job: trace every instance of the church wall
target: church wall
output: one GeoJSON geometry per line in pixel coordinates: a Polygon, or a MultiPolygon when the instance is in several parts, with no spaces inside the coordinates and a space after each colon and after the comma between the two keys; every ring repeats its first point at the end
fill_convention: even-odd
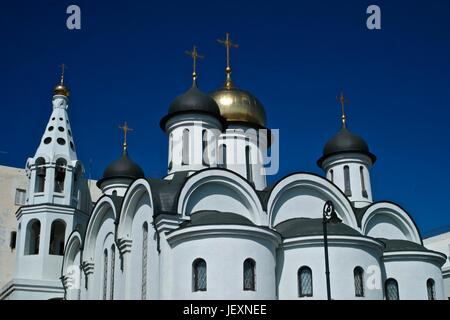
{"type": "MultiPolygon", "coordinates": [[[[331,293],[332,299],[340,300],[345,299],[356,299],[379,300],[383,298],[380,261],[381,257],[381,245],[372,240],[365,240],[364,238],[343,240],[345,237],[340,236],[341,240],[332,240],[336,237],[330,236],[329,242],[330,275],[331,293]],[[360,266],[364,271],[364,297],[355,297],[354,268],[360,266]],[[369,277],[373,274],[378,277],[369,277]]],[[[296,299],[302,299],[323,300],[327,298],[323,237],[306,237],[294,239],[286,239],[278,252],[277,266],[278,278],[278,289],[279,299],[291,300],[296,299]],[[299,297],[298,272],[302,266],[307,266],[312,270],[313,288],[313,297],[299,297]]]]}
{"type": "Polygon", "coordinates": [[[388,262],[386,257],[384,257],[385,279],[394,278],[398,283],[398,287],[400,300],[428,300],[427,289],[427,279],[432,278],[435,282],[436,299],[438,300],[445,299],[441,270],[439,266],[429,261],[422,261],[422,259],[417,257],[413,258],[406,256],[393,259],[391,258],[388,262]]]}
{"type": "Polygon", "coordinates": [[[263,231],[260,236],[254,227],[232,226],[205,226],[188,228],[174,232],[169,239],[171,245],[170,260],[171,272],[166,274],[163,280],[162,286],[169,286],[170,290],[166,290],[164,298],[177,299],[276,299],[275,279],[276,253],[277,239],[271,231],[263,231]],[[207,291],[193,292],[192,273],[193,263],[197,258],[205,259],[207,266],[207,291]],[[252,258],[256,263],[256,291],[243,291],[243,264],[246,258],[252,258]],[[179,236],[186,232],[194,232],[179,242],[173,238],[175,232],[179,236]]]}

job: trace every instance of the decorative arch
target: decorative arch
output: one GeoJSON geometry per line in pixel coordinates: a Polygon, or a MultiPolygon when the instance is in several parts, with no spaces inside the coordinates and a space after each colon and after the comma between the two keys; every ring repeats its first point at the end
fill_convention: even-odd
{"type": "Polygon", "coordinates": [[[376,238],[381,238],[412,241],[422,245],[422,242],[418,228],[408,213],[402,208],[396,204],[389,202],[379,202],[373,204],[368,208],[363,217],[361,223],[361,228],[364,234],[376,238]]]}
{"type": "MultiPolygon", "coordinates": [[[[64,250],[65,253],[63,258],[62,271],[62,276],[63,276],[67,275],[68,269],[71,266],[75,264],[75,260],[77,255],[81,253],[83,244],[82,237],[79,231],[75,230],[76,231],[73,231],[69,237],[64,250]]],[[[81,258],[80,261],[81,263],[81,258]]]]}
{"type": "Polygon", "coordinates": [[[348,225],[355,229],[359,229],[357,223],[351,204],[347,197],[343,194],[341,190],[327,180],[317,175],[306,173],[295,173],[284,178],[275,185],[270,194],[267,204],[267,210],[269,217],[270,226],[273,227],[282,222],[290,219],[303,217],[304,218],[322,218],[324,204],[327,200],[331,200],[339,217],[348,225]]]}
{"type": "Polygon", "coordinates": [[[89,219],[86,231],[84,247],[84,261],[94,261],[94,252],[95,244],[97,239],[97,235],[104,221],[110,218],[117,220],[117,214],[114,203],[111,198],[107,196],[104,196],[99,199],[89,219]]]}
{"type": "Polygon", "coordinates": [[[223,169],[206,169],[191,176],[185,183],[180,193],[177,209],[178,213],[184,217],[188,217],[193,213],[198,211],[209,210],[224,211],[224,210],[242,215],[247,218],[257,225],[267,224],[267,218],[264,212],[260,201],[254,189],[247,181],[237,174],[231,171],[223,169]]]}
{"type": "Polygon", "coordinates": [[[154,212],[154,208],[152,194],[150,186],[147,180],[143,179],[138,179],[132,183],[127,192],[125,196],[119,218],[119,222],[117,232],[117,239],[131,239],[131,233],[133,220],[139,206],[148,206],[150,210],[149,209],[149,214],[148,221],[151,222],[154,212]]]}

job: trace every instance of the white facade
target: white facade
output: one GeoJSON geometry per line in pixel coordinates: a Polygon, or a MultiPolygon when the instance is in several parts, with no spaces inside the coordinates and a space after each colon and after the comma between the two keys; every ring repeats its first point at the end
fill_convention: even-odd
{"type": "MultiPolygon", "coordinates": [[[[327,225],[332,299],[445,299],[442,268],[447,258],[444,254],[426,249],[415,224],[410,215],[397,204],[389,202],[373,202],[369,171],[374,162],[364,153],[343,151],[324,157],[323,167],[326,177],[305,173],[293,173],[267,188],[265,172],[259,162],[249,176],[249,157],[244,157],[244,165],[228,165],[228,157],[245,154],[246,141],[257,155],[261,153],[259,139],[236,131],[246,125],[222,127],[224,122],[206,111],[183,110],[168,116],[164,128],[169,140],[168,174],[164,179],[135,178],[125,175],[115,177],[113,169],[102,184],[103,195],[91,209],[81,164],[71,144],[72,140],[67,114],[68,97],[55,95],[53,113],[37,153],[27,164],[29,184],[27,205],[18,212],[18,248],[14,280],[3,290],[2,299],[47,299],[51,298],[84,299],[327,299],[322,208],[331,200],[341,223],[327,225]],[[225,142],[227,149],[224,166],[218,166],[219,147],[225,142]],[[219,135],[205,146],[204,129],[209,134],[219,129],[219,135]],[[64,226],[64,232],[56,232],[53,228],[55,221],[64,226]],[[201,161],[205,149],[211,161],[201,161]],[[55,239],[60,239],[60,247],[54,250],[55,239]],[[348,194],[348,182],[352,192],[348,194]]],[[[133,164],[135,173],[141,171],[133,164]]]]}
{"type": "Polygon", "coordinates": [[[440,252],[448,257],[445,263],[442,267],[442,271],[444,280],[444,293],[446,298],[450,300],[450,240],[450,231],[449,231],[430,237],[423,240],[424,244],[428,249],[439,252],[440,252]]]}

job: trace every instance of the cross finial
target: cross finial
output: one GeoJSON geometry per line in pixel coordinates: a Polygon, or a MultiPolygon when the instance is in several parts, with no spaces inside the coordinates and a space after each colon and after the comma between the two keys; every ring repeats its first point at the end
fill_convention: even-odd
{"type": "Polygon", "coordinates": [[[119,125],[119,129],[122,129],[124,133],[124,136],[123,151],[125,155],[127,151],[127,133],[135,130],[131,128],[130,128],[125,120],[124,125],[120,126],[119,125]]]}
{"type": "Polygon", "coordinates": [[[346,119],[345,108],[345,104],[349,102],[350,101],[346,100],[343,92],[341,92],[340,96],[337,97],[337,101],[340,103],[341,107],[342,116],[341,116],[343,127],[346,127],[346,119]]]}
{"type": "Polygon", "coordinates": [[[60,65],[61,69],[61,78],[60,83],[63,84],[64,84],[65,69],[68,67],[63,63],[60,65]]]}
{"type": "Polygon", "coordinates": [[[233,48],[237,48],[240,46],[239,45],[232,42],[230,38],[230,32],[229,34],[227,31],[225,40],[219,39],[217,40],[218,42],[226,47],[226,64],[227,62],[226,71],[227,78],[226,81],[225,85],[229,90],[232,86],[231,73],[232,71],[230,61],[230,49],[233,48]]]}
{"type": "Polygon", "coordinates": [[[185,51],[186,54],[190,56],[193,60],[193,71],[192,75],[193,79],[193,85],[196,85],[197,76],[196,69],[197,63],[197,59],[203,59],[204,57],[203,55],[199,55],[197,49],[197,48],[194,44],[192,51],[185,51]]]}

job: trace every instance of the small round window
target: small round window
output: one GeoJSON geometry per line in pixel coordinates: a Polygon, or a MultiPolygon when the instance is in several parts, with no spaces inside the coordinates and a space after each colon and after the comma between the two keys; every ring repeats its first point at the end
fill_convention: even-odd
{"type": "Polygon", "coordinates": [[[53,131],[54,127],[52,126],[51,125],[48,129],[48,131],[53,131]]]}
{"type": "Polygon", "coordinates": [[[58,119],[61,121],[63,121],[63,118],[61,117],[58,119]]]}
{"type": "Polygon", "coordinates": [[[70,142],[70,146],[72,150],[74,150],[74,146],[73,142],[70,142]]]}
{"type": "Polygon", "coordinates": [[[69,137],[70,136],[72,136],[71,131],[72,130],[68,130],[69,137]]]}
{"type": "Polygon", "coordinates": [[[66,139],[60,138],[57,139],[58,144],[63,145],[65,145],[66,141],[64,140],[66,139]]]}
{"type": "Polygon", "coordinates": [[[65,131],[64,127],[60,127],[62,126],[58,127],[58,129],[60,132],[64,132],[65,131]]]}
{"type": "Polygon", "coordinates": [[[44,143],[47,144],[51,143],[52,139],[49,137],[48,137],[44,139],[44,143]]]}
{"type": "Polygon", "coordinates": [[[54,121],[55,119],[55,117],[54,117],[50,120],[54,121]]]}

